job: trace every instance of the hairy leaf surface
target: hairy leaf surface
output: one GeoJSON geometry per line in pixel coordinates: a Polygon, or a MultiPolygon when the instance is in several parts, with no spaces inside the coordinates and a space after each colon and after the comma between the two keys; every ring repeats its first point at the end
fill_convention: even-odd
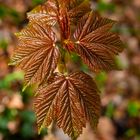
{"type": "Polygon", "coordinates": [[[80,72],[76,72],[76,73],[71,74],[68,76],[57,76],[53,82],[47,86],[45,85],[38,90],[38,93],[35,102],[35,110],[37,117],[38,127],[41,128],[44,126],[48,127],[52,122],[53,121],[55,121],[58,126],[59,127],[63,129],[63,131],[73,138],[78,136],[78,135],[82,133],[82,128],[85,127],[87,122],[91,123],[92,128],[96,128],[96,127],[100,113],[100,98],[99,96],[97,87],[95,83],[92,79],[91,77],[84,73],[80,72]]]}
{"type": "Polygon", "coordinates": [[[82,16],[84,14],[90,11],[90,6],[88,1],[86,0],[68,0],[48,0],[47,2],[43,4],[38,6],[30,12],[27,15],[30,21],[36,20],[40,20],[48,23],[48,25],[55,25],[56,22],[63,18],[65,19],[65,18],[68,13],[68,17],[69,17],[71,22],[74,23],[78,21],[82,16]],[[68,11],[64,17],[61,17],[61,13],[64,13],[65,9],[66,7],[68,11]]]}
{"type": "Polygon", "coordinates": [[[57,21],[58,7],[56,5],[55,0],[48,0],[47,2],[34,8],[32,11],[27,14],[27,18],[28,17],[30,22],[34,21],[35,20],[39,20],[43,21],[49,25],[55,25],[56,21],[57,21]]]}
{"type": "Polygon", "coordinates": [[[59,53],[58,49],[55,45],[55,36],[53,32],[49,26],[44,23],[40,22],[34,22],[30,24],[24,29],[19,33],[17,34],[18,40],[18,46],[12,58],[12,64],[17,64],[21,69],[25,71],[25,78],[26,84],[40,83],[45,79],[43,78],[49,78],[52,73],[55,69],[57,65],[59,57],[59,53]]]}
{"type": "Polygon", "coordinates": [[[90,12],[83,16],[83,17],[80,21],[78,26],[74,34],[74,36],[76,40],[76,45],[75,49],[78,54],[80,55],[83,60],[91,69],[95,71],[104,70],[110,70],[114,68],[114,56],[116,55],[123,50],[122,43],[118,35],[110,31],[115,22],[109,19],[103,18],[102,18],[97,14],[94,12],[90,12]]]}
{"type": "Polygon", "coordinates": [[[89,0],[80,0],[82,1],[78,0],[79,1],[74,0],[72,1],[70,0],[69,2],[69,6],[70,5],[68,9],[70,9],[68,11],[71,23],[73,23],[77,24],[81,17],[88,12],[91,11],[90,5],[88,1],[89,0]]]}

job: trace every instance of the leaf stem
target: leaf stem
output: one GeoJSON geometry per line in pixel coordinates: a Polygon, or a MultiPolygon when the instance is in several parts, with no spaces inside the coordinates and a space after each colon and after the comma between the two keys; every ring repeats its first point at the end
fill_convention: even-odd
{"type": "Polygon", "coordinates": [[[66,56],[66,51],[62,46],[61,42],[56,42],[57,45],[60,51],[61,56],[59,60],[58,67],[58,71],[63,74],[66,75],[68,74],[68,70],[67,70],[65,58],[66,56]]]}

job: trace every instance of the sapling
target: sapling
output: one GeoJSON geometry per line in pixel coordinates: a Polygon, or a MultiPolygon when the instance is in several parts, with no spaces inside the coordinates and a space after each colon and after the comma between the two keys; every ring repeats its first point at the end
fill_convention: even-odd
{"type": "Polygon", "coordinates": [[[48,0],[43,4],[38,6],[27,14],[29,21],[28,25],[20,32],[16,34],[18,41],[18,45],[14,52],[13,56],[11,59],[11,64],[15,65],[20,68],[25,72],[25,85],[27,86],[35,84],[37,86],[37,90],[35,94],[34,107],[36,113],[39,132],[44,127],[49,127],[53,122],[74,140],[81,134],[84,127],[89,123],[92,129],[96,129],[98,122],[101,107],[99,91],[93,78],[79,68],[77,71],[70,71],[67,65],[66,55],[70,57],[73,53],[80,57],[81,61],[88,66],[89,70],[93,71],[95,74],[103,70],[108,71],[116,69],[115,64],[114,57],[120,53],[123,49],[122,42],[117,34],[111,31],[112,26],[117,22],[110,19],[103,18],[96,12],[91,9],[90,2],[87,0],[48,0]]]}

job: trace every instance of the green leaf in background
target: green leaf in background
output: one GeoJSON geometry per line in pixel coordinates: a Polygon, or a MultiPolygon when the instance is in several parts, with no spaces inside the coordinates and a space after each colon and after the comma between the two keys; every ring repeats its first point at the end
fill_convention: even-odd
{"type": "Polygon", "coordinates": [[[102,72],[98,73],[95,77],[95,79],[99,88],[103,88],[107,79],[107,75],[106,72],[102,72]]]}
{"type": "Polygon", "coordinates": [[[10,121],[15,119],[18,113],[17,109],[9,109],[7,107],[3,113],[3,116],[7,116],[5,117],[10,121]]]}
{"type": "Polygon", "coordinates": [[[3,48],[1,49],[6,50],[8,46],[8,41],[4,39],[3,39],[1,40],[0,41],[0,48],[3,48]]]}
{"type": "Polygon", "coordinates": [[[14,9],[8,7],[4,5],[0,5],[0,19],[2,19],[2,20],[6,18],[11,18],[13,22],[17,24],[20,23],[21,19],[20,13],[18,12],[14,9]]]}
{"type": "Polygon", "coordinates": [[[32,0],[32,4],[35,5],[37,5],[42,3],[46,0],[32,0]]]}
{"type": "Polygon", "coordinates": [[[89,71],[89,69],[87,65],[83,63],[80,57],[80,56],[75,53],[71,53],[71,58],[74,63],[76,63],[80,64],[79,67],[81,65],[80,69],[85,72],[89,71]]]}
{"type": "Polygon", "coordinates": [[[115,10],[115,5],[114,4],[110,2],[111,3],[108,3],[102,0],[100,0],[97,4],[97,10],[101,11],[99,12],[111,11],[109,12],[114,12],[115,10]]]}
{"type": "Polygon", "coordinates": [[[9,15],[13,20],[17,25],[21,20],[20,14],[15,10],[13,9],[9,9],[9,15]]]}
{"type": "Polygon", "coordinates": [[[20,117],[21,115],[22,120],[31,124],[33,124],[36,120],[35,113],[32,111],[26,110],[22,112],[21,111],[20,117]]]}
{"type": "Polygon", "coordinates": [[[35,135],[35,131],[32,124],[31,126],[30,124],[26,122],[27,123],[24,123],[20,131],[20,132],[22,136],[22,137],[27,138],[33,137],[35,135]]]}
{"type": "Polygon", "coordinates": [[[113,102],[110,102],[107,107],[107,109],[105,115],[110,118],[112,118],[115,110],[115,106],[114,106],[113,102]]]}
{"type": "Polygon", "coordinates": [[[26,111],[22,111],[20,114],[21,120],[22,118],[23,123],[22,127],[20,131],[22,136],[26,138],[29,137],[27,138],[34,136],[35,135],[35,131],[33,127],[36,120],[35,113],[34,112],[29,110],[24,110],[26,111]]]}
{"type": "Polygon", "coordinates": [[[32,87],[27,87],[25,91],[23,93],[21,90],[22,99],[24,103],[29,103],[30,101],[30,97],[34,96],[33,95],[33,91],[32,87]]]}
{"type": "Polygon", "coordinates": [[[3,78],[5,79],[0,80],[0,89],[9,89],[12,83],[12,82],[17,81],[22,81],[24,78],[24,76],[23,72],[19,71],[16,71],[14,72],[7,75],[5,75],[7,76],[3,78]]]}
{"type": "Polygon", "coordinates": [[[136,130],[134,129],[128,129],[126,133],[125,133],[128,138],[131,137],[135,136],[136,134],[136,130]]]}
{"type": "Polygon", "coordinates": [[[78,62],[80,60],[80,56],[79,56],[75,53],[71,53],[71,58],[73,62],[78,62]]]}
{"type": "Polygon", "coordinates": [[[136,101],[130,101],[128,104],[127,109],[128,115],[131,117],[138,117],[140,114],[140,103],[136,101]]]}
{"type": "Polygon", "coordinates": [[[81,69],[80,67],[81,71],[88,72],[89,71],[89,67],[87,65],[82,62],[81,61],[82,65],[81,63],[81,69]]]}
{"type": "Polygon", "coordinates": [[[8,119],[6,117],[0,116],[0,131],[7,129],[8,119]]]}
{"type": "Polygon", "coordinates": [[[16,109],[10,109],[6,108],[2,114],[0,114],[0,134],[1,132],[6,135],[8,132],[8,123],[11,121],[16,119],[18,112],[16,109]]]}
{"type": "Polygon", "coordinates": [[[5,7],[2,5],[0,5],[0,19],[4,18],[7,14],[5,7]]]}

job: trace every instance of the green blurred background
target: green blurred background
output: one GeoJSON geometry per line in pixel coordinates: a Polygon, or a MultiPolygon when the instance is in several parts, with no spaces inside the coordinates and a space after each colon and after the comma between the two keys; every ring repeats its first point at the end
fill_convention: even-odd
{"type": "MultiPolygon", "coordinates": [[[[98,128],[97,134],[94,134],[88,127],[84,132],[84,134],[80,136],[79,140],[140,140],[140,0],[92,0],[92,8],[96,10],[103,16],[119,21],[119,23],[115,26],[113,30],[119,33],[123,41],[126,48],[120,56],[116,58],[116,64],[121,71],[112,71],[108,73],[102,72],[96,75],[89,73],[94,76],[101,91],[102,103],[102,114],[98,128]]],[[[28,88],[22,93],[23,83],[23,72],[22,72],[14,67],[8,66],[9,59],[17,43],[14,33],[22,29],[28,22],[26,17],[26,13],[32,9],[37,5],[43,2],[45,0],[0,0],[0,140],[69,140],[59,129],[55,129],[54,136],[48,137],[47,134],[47,129],[43,130],[40,135],[37,134],[36,119],[35,115],[32,108],[33,92],[32,88],[28,88]]],[[[79,58],[77,58],[73,53],[73,61],[77,62],[79,58]]],[[[81,68],[82,70],[87,71],[87,68],[84,64],[81,68]]]]}

